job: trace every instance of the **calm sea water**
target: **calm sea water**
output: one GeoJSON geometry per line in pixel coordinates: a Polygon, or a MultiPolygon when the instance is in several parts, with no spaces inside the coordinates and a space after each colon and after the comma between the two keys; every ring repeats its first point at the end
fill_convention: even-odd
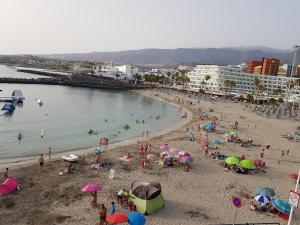
{"type": "MultiPolygon", "coordinates": [[[[52,152],[58,152],[66,150],[80,148],[97,145],[100,137],[108,137],[112,142],[124,140],[138,136],[140,136],[143,130],[149,130],[150,134],[170,126],[179,120],[179,113],[176,108],[168,104],[161,102],[127,91],[110,91],[95,89],[58,86],[13,84],[0,84],[1,89],[0,96],[9,96],[14,89],[21,89],[26,99],[23,105],[17,106],[12,115],[7,115],[0,111],[0,159],[12,157],[33,155],[44,152],[48,153],[48,147],[52,147],[52,152]],[[88,135],[88,129],[96,130],[99,135],[88,135]],[[20,131],[24,137],[20,143],[17,139],[17,136],[20,131]],[[43,106],[39,106],[36,101],[37,98],[43,99],[43,106]],[[126,130],[122,127],[124,123],[129,123],[130,129],[126,130]],[[44,129],[44,137],[40,138],[41,129],[44,129]],[[140,121],[145,120],[145,123],[136,123],[136,119],[140,121]],[[154,117],[161,116],[158,120],[154,117]]],[[[4,104],[0,102],[0,108],[4,104]]]]}

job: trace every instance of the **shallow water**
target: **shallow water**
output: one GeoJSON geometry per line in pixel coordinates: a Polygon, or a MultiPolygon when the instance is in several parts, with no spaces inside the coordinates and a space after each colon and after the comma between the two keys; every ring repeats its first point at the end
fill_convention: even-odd
{"type": "MultiPolygon", "coordinates": [[[[71,87],[59,86],[16,84],[0,84],[1,89],[0,96],[9,96],[14,89],[21,89],[26,99],[23,105],[17,106],[12,115],[7,115],[0,111],[0,159],[19,156],[25,156],[48,152],[48,147],[52,147],[52,152],[59,152],[67,150],[97,145],[100,137],[108,137],[111,142],[124,140],[138,136],[145,130],[149,130],[150,134],[171,126],[179,120],[179,113],[177,109],[169,104],[145,97],[129,91],[111,91],[95,89],[71,87]],[[97,131],[98,135],[88,135],[89,128],[97,131]],[[35,100],[39,97],[45,103],[40,107],[35,100]],[[19,142],[17,138],[19,132],[23,134],[23,139],[19,142]],[[128,123],[131,129],[125,130],[123,127],[124,123],[128,123]],[[44,129],[44,137],[40,138],[41,129],[44,129]],[[145,120],[145,123],[136,123],[136,119],[140,121],[145,120]],[[161,116],[158,120],[154,117],[161,116]]],[[[0,107],[2,107],[4,103],[0,102],[0,107]]]]}

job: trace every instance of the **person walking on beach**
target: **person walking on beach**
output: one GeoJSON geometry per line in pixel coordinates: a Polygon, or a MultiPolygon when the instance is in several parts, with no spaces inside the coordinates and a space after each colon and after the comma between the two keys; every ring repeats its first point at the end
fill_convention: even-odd
{"type": "Polygon", "coordinates": [[[44,158],[43,154],[41,154],[38,160],[39,162],[40,169],[40,173],[42,173],[43,172],[44,158]]]}
{"type": "Polygon", "coordinates": [[[106,219],[107,214],[107,210],[105,206],[104,205],[103,203],[101,206],[100,212],[99,210],[100,220],[100,225],[102,225],[107,224],[106,219]]]}
{"type": "Polygon", "coordinates": [[[112,215],[116,213],[116,207],[114,202],[112,202],[111,205],[111,209],[110,214],[112,215]]]}
{"type": "Polygon", "coordinates": [[[282,159],[283,158],[285,154],[285,151],[282,151],[281,154],[282,159]]]}
{"type": "Polygon", "coordinates": [[[97,191],[93,191],[95,192],[91,192],[92,198],[92,202],[91,203],[93,207],[96,207],[97,205],[97,191]]]}
{"type": "Polygon", "coordinates": [[[286,152],[286,155],[289,155],[289,148],[286,152]]]}
{"type": "Polygon", "coordinates": [[[264,152],[261,152],[260,155],[261,160],[264,156],[264,152]]]}
{"type": "Polygon", "coordinates": [[[48,151],[49,159],[51,159],[51,147],[48,147],[48,151]]]}
{"type": "Polygon", "coordinates": [[[8,168],[6,168],[4,172],[4,181],[7,177],[8,179],[8,168]]]}

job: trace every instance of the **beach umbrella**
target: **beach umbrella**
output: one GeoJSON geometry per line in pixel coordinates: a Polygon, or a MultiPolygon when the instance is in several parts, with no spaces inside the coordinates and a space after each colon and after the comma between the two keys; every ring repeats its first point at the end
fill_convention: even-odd
{"type": "Polygon", "coordinates": [[[205,128],[209,130],[215,130],[215,126],[214,126],[210,124],[205,127],[205,128]]]}
{"type": "Polygon", "coordinates": [[[238,136],[238,132],[236,130],[232,130],[230,133],[230,135],[237,137],[238,136]]]}
{"type": "Polygon", "coordinates": [[[181,150],[178,154],[178,156],[182,156],[186,154],[188,154],[185,150],[181,150]]]}
{"type": "Polygon", "coordinates": [[[291,205],[288,203],[280,199],[276,199],[272,200],[272,205],[280,212],[287,215],[289,214],[291,209],[291,205]]]}
{"type": "Polygon", "coordinates": [[[85,185],[81,190],[81,192],[93,192],[97,191],[96,192],[101,190],[102,188],[102,186],[98,184],[93,184],[92,183],[85,185]]]}
{"type": "Polygon", "coordinates": [[[240,161],[237,157],[233,156],[229,156],[231,157],[227,157],[225,161],[227,164],[232,165],[238,164],[240,161]]]}
{"type": "Polygon", "coordinates": [[[175,149],[177,148],[173,148],[168,151],[172,154],[177,154],[175,155],[179,154],[179,150],[175,149]]]}
{"type": "Polygon", "coordinates": [[[256,167],[252,161],[248,160],[242,160],[241,162],[240,160],[240,164],[243,168],[248,169],[255,169],[256,167]]]}
{"type": "Polygon", "coordinates": [[[219,140],[218,139],[214,139],[212,142],[212,144],[219,145],[217,144],[221,144],[223,143],[219,140]]]}
{"type": "Polygon", "coordinates": [[[174,158],[172,159],[179,157],[177,155],[173,154],[167,154],[162,157],[165,159],[171,158],[169,159],[174,158]]]}
{"type": "Polygon", "coordinates": [[[183,157],[182,157],[180,161],[185,164],[191,163],[193,160],[191,156],[185,156],[183,157]]]}
{"type": "Polygon", "coordinates": [[[135,213],[131,213],[130,215],[129,213],[128,219],[128,223],[131,225],[144,225],[146,223],[146,219],[145,216],[141,215],[143,214],[135,213]]]}
{"type": "Polygon", "coordinates": [[[296,180],[298,179],[298,174],[296,173],[291,173],[290,176],[291,179],[296,180]]]}
{"type": "Polygon", "coordinates": [[[168,151],[164,151],[160,153],[160,156],[163,157],[164,155],[168,155],[170,153],[168,151]]]}
{"type": "Polygon", "coordinates": [[[96,153],[100,153],[104,152],[104,149],[101,147],[96,147],[95,150],[96,153]]]}
{"type": "Polygon", "coordinates": [[[128,216],[125,214],[116,213],[116,214],[111,215],[107,216],[106,220],[108,223],[115,224],[120,223],[124,223],[128,222],[128,216]]]}
{"type": "Polygon", "coordinates": [[[194,136],[193,132],[189,130],[190,131],[188,131],[185,133],[187,137],[193,137],[194,136]]]}
{"type": "Polygon", "coordinates": [[[270,202],[271,202],[271,198],[268,196],[261,194],[256,194],[255,196],[255,200],[257,200],[260,204],[264,205],[270,202]]]}
{"type": "Polygon", "coordinates": [[[275,192],[272,188],[266,187],[258,187],[256,190],[256,194],[261,194],[271,197],[275,196],[275,192]]]}
{"type": "Polygon", "coordinates": [[[146,156],[148,160],[157,160],[158,159],[158,155],[154,154],[149,154],[146,156]]]}
{"type": "Polygon", "coordinates": [[[160,149],[164,151],[168,151],[170,148],[168,144],[164,144],[160,146],[160,149]]]}

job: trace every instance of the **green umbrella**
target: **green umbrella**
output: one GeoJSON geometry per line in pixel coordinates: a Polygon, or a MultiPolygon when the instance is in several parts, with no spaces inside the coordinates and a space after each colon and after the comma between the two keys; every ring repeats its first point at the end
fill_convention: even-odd
{"type": "Polygon", "coordinates": [[[252,161],[248,160],[244,160],[240,161],[241,166],[246,169],[255,169],[256,167],[252,161]]]}
{"type": "Polygon", "coordinates": [[[238,134],[237,130],[232,130],[230,134],[233,136],[237,137],[238,135],[238,134]]]}
{"type": "Polygon", "coordinates": [[[259,187],[257,188],[256,189],[256,194],[261,194],[271,197],[275,196],[275,191],[272,189],[268,187],[259,187]]]}
{"type": "Polygon", "coordinates": [[[229,156],[231,157],[227,157],[225,161],[227,164],[232,165],[238,164],[240,162],[239,158],[238,158],[234,156],[229,156]]]}

